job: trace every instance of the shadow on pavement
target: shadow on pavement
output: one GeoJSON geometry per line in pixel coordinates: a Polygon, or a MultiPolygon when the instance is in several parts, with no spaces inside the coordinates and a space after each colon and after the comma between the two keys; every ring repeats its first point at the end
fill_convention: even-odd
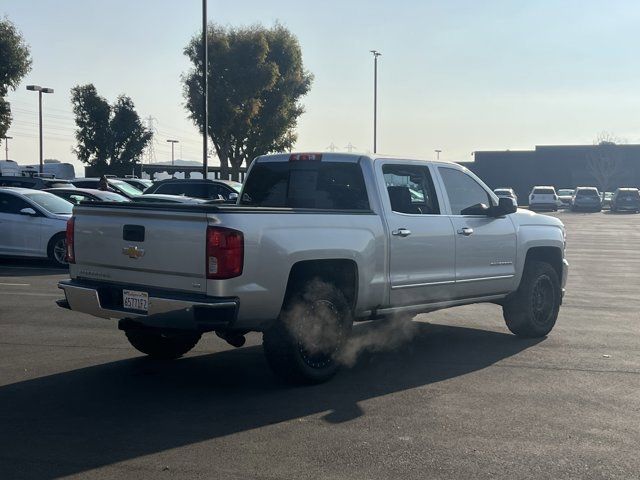
{"type": "MultiPolygon", "coordinates": [[[[358,402],[391,393],[424,386],[482,369],[535,345],[541,340],[521,340],[512,335],[469,328],[418,323],[415,337],[393,352],[362,354],[355,366],[342,372],[333,381],[319,386],[294,388],[278,383],[268,369],[260,347],[255,346],[206,355],[192,356],[166,363],[139,357],[66,372],[0,387],[0,478],[55,478],[210,439],[320,413],[327,423],[342,423],[366,414],[359,408],[358,402]]],[[[359,328],[376,328],[368,325],[359,328]]]]}
{"type": "Polygon", "coordinates": [[[0,276],[14,277],[33,276],[60,275],[68,273],[68,268],[55,266],[52,262],[46,259],[38,259],[6,257],[0,256],[0,276]]]}

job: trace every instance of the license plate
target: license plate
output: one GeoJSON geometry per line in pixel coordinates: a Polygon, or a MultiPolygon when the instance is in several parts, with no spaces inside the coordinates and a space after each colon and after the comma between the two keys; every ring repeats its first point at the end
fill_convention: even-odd
{"type": "Polygon", "coordinates": [[[148,312],[148,293],[139,291],[127,290],[123,290],[123,307],[126,309],[148,312]]]}

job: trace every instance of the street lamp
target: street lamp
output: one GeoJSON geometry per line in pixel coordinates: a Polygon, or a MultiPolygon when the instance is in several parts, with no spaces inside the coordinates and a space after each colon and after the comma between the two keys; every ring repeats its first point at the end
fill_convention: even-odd
{"type": "MultiPolygon", "coordinates": [[[[176,143],[179,143],[179,140],[169,139],[165,141],[172,144],[171,145],[171,154],[172,168],[174,165],[174,147],[176,143]]],[[[172,177],[174,176],[175,172],[172,172],[172,177]]]]}
{"type": "Polygon", "coordinates": [[[377,135],[377,65],[378,57],[382,55],[379,51],[375,50],[370,50],[374,58],[374,130],[373,149],[373,153],[376,153],[377,135]]]}
{"type": "Polygon", "coordinates": [[[9,160],[8,151],[8,140],[12,139],[13,137],[8,136],[4,136],[3,138],[5,141],[5,148],[6,158],[7,162],[9,160]]]}
{"type": "Polygon", "coordinates": [[[436,160],[439,160],[440,154],[443,151],[439,149],[435,149],[437,150],[434,150],[436,154],[436,160]]]}
{"type": "Polygon", "coordinates": [[[42,87],[37,85],[29,85],[25,88],[30,91],[38,91],[39,95],[39,173],[43,175],[43,139],[42,116],[42,93],[54,93],[54,89],[46,87],[42,87]]]}
{"type": "Polygon", "coordinates": [[[209,115],[208,104],[208,53],[207,30],[207,0],[202,0],[202,39],[203,47],[202,70],[203,94],[203,149],[202,153],[203,159],[203,178],[207,180],[208,174],[208,119],[209,115]]]}

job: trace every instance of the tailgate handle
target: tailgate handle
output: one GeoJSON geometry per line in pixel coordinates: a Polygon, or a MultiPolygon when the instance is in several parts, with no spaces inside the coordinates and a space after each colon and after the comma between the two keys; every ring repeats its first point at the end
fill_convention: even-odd
{"type": "Polygon", "coordinates": [[[145,236],[145,227],[138,225],[123,225],[123,240],[127,241],[144,242],[145,236]]]}

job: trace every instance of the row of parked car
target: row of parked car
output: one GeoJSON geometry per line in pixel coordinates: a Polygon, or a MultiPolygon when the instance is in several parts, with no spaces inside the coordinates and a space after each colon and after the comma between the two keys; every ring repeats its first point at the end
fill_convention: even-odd
{"type": "MultiPolygon", "coordinates": [[[[589,211],[598,212],[607,207],[613,212],[619,212],[628,211],[636,213],[640,212],[640,191],[636,188],[619,188],[614,192],[599,192],[596,187],[578,187],[574,189],[561,189],[557,190],[552,186],[534,186],[529,196],[529,209],[536,211],[556,211],[560,208],[567,208],[573,211],[589,211]]],[[[512,188],[498,188],[493,191],[499,197],[506,197],[513,198],[517,203],[517,196],[512,188]]]]}
{"type": "Polygon", "coordinates": [[[204,179],[168,179],[153,183],[149,180],[133,178],[107,178],[107,186],[98,178],[82,178],[67,180],[53,178],[10,176],[0,176],[0,255],[49,258],[54,264],[61,266],[66,265],[66,224],[71,215],[73,206],[82,202],[97,202],[184,203],[235,203],[242,185],[238,182],[204,179]]]}

